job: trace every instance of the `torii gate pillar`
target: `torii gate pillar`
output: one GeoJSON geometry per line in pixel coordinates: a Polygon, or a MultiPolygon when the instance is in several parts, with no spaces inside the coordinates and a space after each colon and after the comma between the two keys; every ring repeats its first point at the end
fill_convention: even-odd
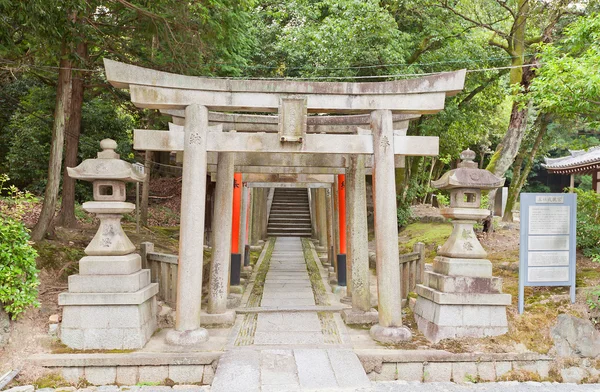
{"type": "Polygon", "coordinates": [[[394,156],[392,114],[391,110],[376,110],[371,113],[371,127],[373,134],[374,162],[374,190],[376,257],[379,309],[379,323],[373,326],[370,331],[371,337],[379,342],[392,344],[397,342],[411,339],[412,335],[409,329],[402,325],[400,285],[400,269],[398,249],[398,235],[394,156]]]}
{"type": "Polygon", "coordinates": [[[178,290],[175,328],[167,333],[166,342],[177,345],[192,345],[208,340],[208,331],[200,326],[203,261],[203,251],[205,211],[206,175],[207,162],[206,137],[208,129],[208,111],[206,107],[198,104],[193,104],[186,107],[185,134],[182,181],[181,211],[185,211],[180,218],[179,264],[178,273],[178,290]]]}

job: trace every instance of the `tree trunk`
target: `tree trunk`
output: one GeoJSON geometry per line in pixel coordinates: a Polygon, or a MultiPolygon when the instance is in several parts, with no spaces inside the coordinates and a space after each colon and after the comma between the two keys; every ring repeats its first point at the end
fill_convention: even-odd
{"type": "Polygon", "coordinates": [[[71,93],[71,61],[68,57],[69,52],[67,43],[63,41],[61,49],[61,58],[59,65],[56,100],[52,133],[51,147],[47,181],[42,209],[39,219],[32,231],[31,237],[33,241],[39,241],[43,239],[54,218],[60,184],[65,128],[67,121],[67,111],[69,107],[69,100],[71,93]]]}
{"type": "MultiPolygon", "coordinates": [[[[78,163],[78,151],[81,129],[82,111],[82,107],[84,96],[84,76],[82,72],[74,70],[72,80],[72,86],[70,106],[70,113],[65,131],[66,136],[65,151],[65,160],[64,165],[62,195],[61,209],[56,221],[57,225],[61,225],[65,227],[74,228],[77,226],[77,220],[75,214],[75,179],[68,176],[67,167],[75,167],[78,163]]],[[[78,58],[83,59],[87,58],[87,45],[84,41],[77,44],[76,53],[78,58]]]]}
{"type": "Polygon", "coordinates": [[[513,217],[512,212],[522,188],[524,185],[532,168],[535,157],[546,133],[550,122],[550,116],[545,113],[539,115],[539,130],[530,152],[526,157],[525,166],[521,169],[521,165],[524,158],[524,153],[519,163],[519,172],[515,171],[515,175],[509,189],[508,193],[505,213],[503,217],[503,221],[508,222],[513,222],[513,217]]]}
{"type": "Polygon", "coordinates": [[[145,168],[144,170],[146,175],[145,179],[142,185],[142,195],[140,209],[140,219],[141,225],[146,226],[148,225],[148,212],[149,190],[151,172],[153,152],[151,151],[146,151],[145,154],[144,166],[145,168]]]}

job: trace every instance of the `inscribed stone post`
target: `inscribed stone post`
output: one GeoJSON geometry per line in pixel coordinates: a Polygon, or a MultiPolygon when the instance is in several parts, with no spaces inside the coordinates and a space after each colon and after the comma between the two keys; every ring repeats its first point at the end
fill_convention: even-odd
{"type": "Polygon", "coordinates": [[[375,213],[376,255],[379,311],[379,323],[371,328],[370,333],[374,339],[383,343],[393,343],[411,339],[411,332],[402,325],[400,286],[400,275],[396,205],[395,175],[392,114],[390,110],[376,110],[371,113],[371,127],[373,134],[374,160],[374,200],[377,207],[375,213]]]}

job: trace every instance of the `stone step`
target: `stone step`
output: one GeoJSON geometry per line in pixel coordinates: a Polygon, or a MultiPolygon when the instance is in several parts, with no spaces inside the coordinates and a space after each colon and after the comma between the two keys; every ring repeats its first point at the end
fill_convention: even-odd
{"type": "Polygon", "coordinates": [[[301,217],[291,218],[286,215],[285,217],[281,216],[271,216],[269,220],[269,223],[273,222],[274,223],[279,222],[292,221],[298,223],[302,222],[309,223],[312,221],[309,217],[301,217]]]}
{"type": "Polygon", "coordinates": [[[271,228],[267,230],[268,234],[277,236],[278,235],[284,235],[289,236],[294,233],[303,234],[311,234],[311,229],[298,228],[294,227],[290,227],[286,228],[271,228]]]}
{"type": "Polygon", "coordinates": [[[337,390],[355,390],[361,388],[370,388],[371,384],[358,358],[354,352],[348,349],[323,349],[285,348],[279,349],[265,349],[261,350],[243,349],[231,350],[221,356],[210,392],[262,391],[337,390]]]}
{"type": "Polygon", "coordinates": [[[271,228],[289,227],[306,228],[311,228],[311,224],[309,220],[308,222],[305,221],[300,221],[289,220],[285,221],[269,222],[268,227],[271,228]]]}

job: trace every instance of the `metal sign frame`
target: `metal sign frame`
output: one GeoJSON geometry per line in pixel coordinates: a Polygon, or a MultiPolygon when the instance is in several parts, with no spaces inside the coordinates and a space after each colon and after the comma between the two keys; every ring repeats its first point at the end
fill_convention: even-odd
{"type": "Polygon", "coordinates": [[[572,193],[521,193],[520,198],[520,257],[519,280],[519,301],[518,306],[520,315],[524,310],[524,286],[570,286],[571,303],[575,303],[576,275],[576,229],[577,195],[572,193]],[[548,280],[543,277],[557,273],[562,274],[567,273],[566,279],[548,280]],[[555,210],[553,214],[544,214],[551,209],[555,210]],[[537,274],[536,278],[532,279],[533,273],[537,274]],[[532,217],[536,218],[532,225],[532,217]]]}

